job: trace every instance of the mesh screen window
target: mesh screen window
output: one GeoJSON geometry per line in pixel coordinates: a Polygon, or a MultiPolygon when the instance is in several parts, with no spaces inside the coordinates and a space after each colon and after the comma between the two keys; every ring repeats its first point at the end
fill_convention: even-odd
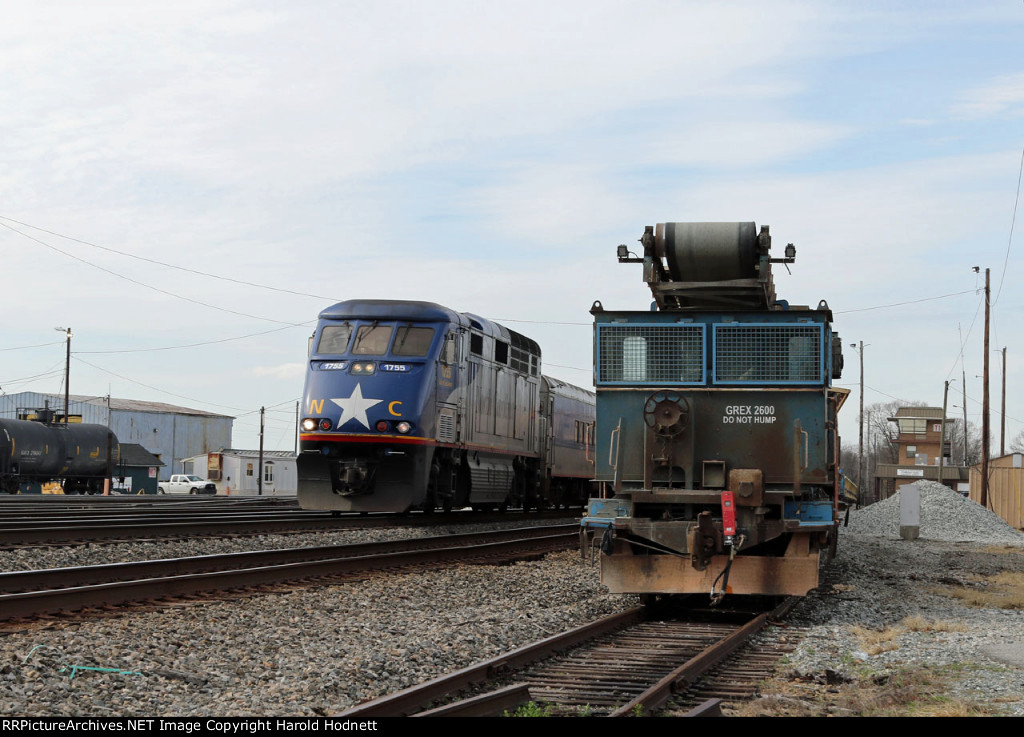
{"type": "Polygon", "coordinates": [[[820,383],[822,379],[822,325],[753,325],[747,324],[729,325],[717,324],[714,333],[715,343],[714,384],[779,383],[820,383]]]}
{"type": "Polygon", "coordinates": [[[672,385],[687,384],[698,385],[704,383],[704,325],[638,325],[598,325],[598,381],[604,383],[672,385]]]}

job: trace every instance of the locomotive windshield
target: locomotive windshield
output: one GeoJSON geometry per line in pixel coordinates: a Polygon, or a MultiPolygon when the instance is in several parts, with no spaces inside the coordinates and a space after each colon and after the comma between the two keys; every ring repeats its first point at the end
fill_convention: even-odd
{"type": "Polygon", "coordinates": [[[435,332],[433,328],[425,327],[418,327],[404,326],[398,328],[392,351],[393,354],[398,356],[421,357],[427,355],[431,346],[435,332]]]}
{"type": "Polygon", "coordinates": [[[352,350],[353,355],[382,355],[386,354],[393,330],[393,326],[387,325],[383,326],[375,324],[358,327],[352,350]]]}
{"type": "Polygon", "coordinates": [[[346,323],[342,325],[332,326],[325,326],[322,330],[319,342],[317,346],[317,353],[338,355],[345,354],[352,331],[351,326],[346,323]]]}
{"type": "Polygon", "coordinates": [[[389,345],[392,355],[406,357],[424,357],[428,355],[435,336],[435,328],[406,325],[397,327],[392,324],[381,325],[376,321],[370,324],[327,324],[322,327],[316,349],[316,354],[335,356],[351,355],[366,356],[382,356],[389,353],[389,345]]]}

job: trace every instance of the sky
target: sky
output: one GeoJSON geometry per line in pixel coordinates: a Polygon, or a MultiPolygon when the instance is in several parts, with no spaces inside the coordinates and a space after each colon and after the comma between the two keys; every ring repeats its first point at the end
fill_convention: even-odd
{"type": "Polygon", "coordinates": [[[949,380],[949,414],[961,417],[965,400],[970,421],[981,424],[985,270],[992,270],[991,371],[993,450],[998,451],[1002,348],[1007,348],[1007,442],[1024,429],[1021,238],[1024,210],[1017,214],[1024,137],[1024,2],[813,2],[396,1],[15,2],[0,0],[0,292],[7,316],[0,340],[0,392],[63,392],[66,328],[72,329],[71,393],[165,402],[234,416],[234,447],[257,448],[260,407],[266,407],[265,448],[292,450],[308,340],[320,309],[351,298],[428,300],[500,322],[541,344],[545,373],[581,386],[592,387],[592,302],[610,309],[647,309],[651,299],[638,265],[617,264],[615,246],[636,243],[645,226],[668,221],[751,221],[770,227],[777,257],[787,242],[797,247],[796,264],[775,269],[777,294],[794,305],[828,302],[844,344],[846,368],[837,383],[853,391],[840,419],[844,447],[856,448],[860,378],[856,345],[864,344],[865,404],[902,400],[940,406],[949,380]]]}

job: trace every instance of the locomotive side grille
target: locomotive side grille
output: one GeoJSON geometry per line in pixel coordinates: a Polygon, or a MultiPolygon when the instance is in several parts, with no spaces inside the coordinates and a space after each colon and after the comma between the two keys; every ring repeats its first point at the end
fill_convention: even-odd
{"type": "Polygon", "coordinates": [[[454,411],[447,409],[442,409],[439,414],[438,419],[438,441],[451,443],[456,441],[456,424],[454,411]]]}
{"type": "Polygon", "coordinates": [[[821,383],[822,379],[822,325],[786,325],[716,324],[714,328],[714,384],[788,383],[793,384],[821,383]]]}
{"type": "Polygon", "coordinates": [[[705,382],[704,361],[704,326],[699,324],[677,325],[598,325],[598,353],[597,358],[598,382],[608,384],[700,385],[705,382]]]}
{"type": "Polygon", "coordinates": [[[513,346],[512,351],[511,367],[516,371],[525,374],[530,374],[530,354],[519,348],[513,346]]]}

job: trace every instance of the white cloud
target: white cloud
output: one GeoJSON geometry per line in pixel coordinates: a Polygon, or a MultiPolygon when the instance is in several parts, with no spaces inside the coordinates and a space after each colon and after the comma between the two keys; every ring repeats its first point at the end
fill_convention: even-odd
{"type": "Polygon", "coordinates": [[[953,113],[968,119],[986,118],[1001,115],[1017,117],[1024,115],[1024,72],[997,77],[989,83],[966,91],[962,94],[961,98],[953,107],[953,113]]]}

